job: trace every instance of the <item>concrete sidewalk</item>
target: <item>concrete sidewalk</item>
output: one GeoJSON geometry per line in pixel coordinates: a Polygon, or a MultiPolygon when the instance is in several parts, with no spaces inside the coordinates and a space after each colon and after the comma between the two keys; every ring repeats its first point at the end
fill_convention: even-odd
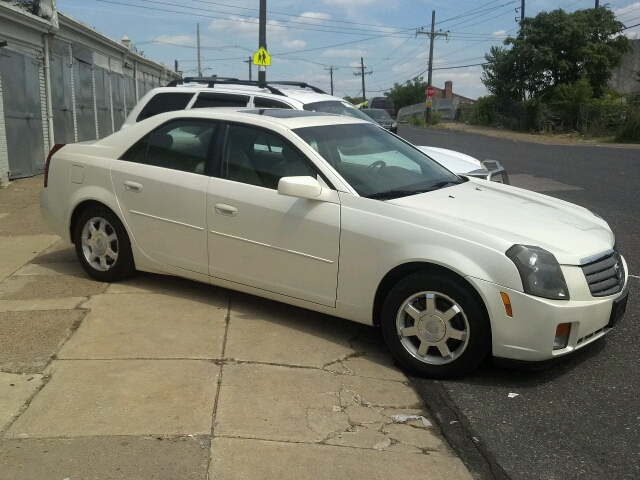
{"type": "Polygon", "coordinates": [[[37,199],[42,177],[14,182],[0,193],[0,479],[291,479],[376,478],[471,479],[468,471],[443,439],[405,375],[394,366],[376,329],[274,302],[173,277],[145,274],[115,285],[91,281],[77,262],[73,246],[48,233],[40,220],[37,199]]]}

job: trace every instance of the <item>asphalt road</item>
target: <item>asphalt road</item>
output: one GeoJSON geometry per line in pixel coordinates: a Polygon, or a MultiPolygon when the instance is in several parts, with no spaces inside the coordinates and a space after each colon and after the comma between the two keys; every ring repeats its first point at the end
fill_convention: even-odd
{"type": "MultiPolygon", "coordinates": [[[[582,349],[558,364],[539,371],[512,370],[495,366],[489,360],[467,378],[455,381],[436,381],[412,379],[449,440],[478,478],[499,478],[543,480],[639,479],[640,472],[640,278],[629,278],[630,299],[626,315],[620,324],[602,340],[582,349]],[[519,394],[509,399],[509,393],[519,394]]],[[[454,149],[481,159],[498,159],[515,179],[549,179],[575,189],[551,190],[543,193],[581,205],[604,217],[615,232],[619,247],[627,261],[631,275],[640,276],[640,150],[586,145],[551,146],[449,131],[427,130],[401,126],[398,134],[415,144],[454,149]]]]}

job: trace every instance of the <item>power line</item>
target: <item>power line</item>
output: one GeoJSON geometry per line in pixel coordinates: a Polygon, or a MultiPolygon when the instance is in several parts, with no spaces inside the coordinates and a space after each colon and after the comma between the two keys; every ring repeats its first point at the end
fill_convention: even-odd
{"type": "MultiPolygon", "coordinates": [[[[358,25],[370,27],[376,27],[391,28],[402,29],[406,27],[397,27],[380,24],[374,24],[354,22],[342,20],[325,19],[313,17],[303,17],[300,15],[293,14],[268,10],[268,13],[278,15],[300,18],[308,18],[315,21],[330,22],[340,23],[352,25],[358,25]]],[[[253,11],[259,11],[259,9],[247,7],[242,7],[238,6],[203,0],[190,0],[199,3],[209,4],[231,8],[253,11]]],[[[500,0],[493,0],[498,1],[500,0]]]]}
{"type": "MultiPolygon", "coordinates": [[[[99,2],[123,5],[131,7],[175,13],[186,15],[204,17],[241,23],[253,23],[252,20],[257,22],[258,18],[250,15],[237,14],[221,11],[175,4],[162,2],[157,0],[139,0],[137,1],[148,3],[170,7],[192,10],[200,12],[216,13],[226,15],[231,15],[244,18],[238,18],[222,17],[182,11],[178,10],[169,10],[164,8],[152,7],[122,3],[110,0],[94,0],[99,2]]],[[[273,28],[288,28],[309,31],[313,31],[329,33],[339,33],[351,35],[369,35],[372,29],[366,29],[343,27],[327,25],[331,30],[321,28],[313,28],[314,26],[304,22],[298,22],[287,20],[280,20],[281,25],[275,24],[269,25],[273,28]],[[293,26],[295,25],[303,25],[306,27],[293,26]]],[[[400,32],[391,32],[379,30],[374,33],[388,33],[395,34],[400,32]]]]}
{"type": "MultiPolygon", "coordinates": [[[[471,11],[466,14],[459,15],[458,17],[453,17],[447,20],[438,23],[438,25],[453,20],[462,18],[473,15],[475,19],[479,15],[480,17],[489,13],[497,10],[505,6],[520,2],[520,0],[512,0],[503,4],[483,10],[477,11],[479,7],[471,11]]],[[[464,20],[464,21],[460,23],[467,23],[470,20],[464,20]]],[[[453,27],[459,25],[457,24],[450,26],[453,27]]],[[[493,1],[489,3],[494,3],[493,1]]]]}

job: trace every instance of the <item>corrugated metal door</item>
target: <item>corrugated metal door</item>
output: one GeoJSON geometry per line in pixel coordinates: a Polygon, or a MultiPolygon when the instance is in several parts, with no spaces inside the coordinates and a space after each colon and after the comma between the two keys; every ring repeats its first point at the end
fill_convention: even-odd
{"type": "Polygon", "coordinates": [[[135,93],[135,81],[133,77],[125,75],[124,80],[125,96],[126,106],[126,115],[128,116],[133,109],[137,103],[135,93]]]}
{"type": "Polygon", "coordinates": [[[115,131],[118,131],[124,122],[125,118],[124,91],[124,84],[123,75],[115,73],[111,73],[111,87],[113,107],[113,113],[114,127],[115,131]]]}
{"type": "Polygon", "coordinates": [[[54,133],[55,143],[74,143],[73,109],[71,79],[71,64],[69,50],[69,45],[65,43],[60,44],[56,43],[51,58],[51,84],[53,115],[54,133]]]}
{"type": "Polygon", "coordinates": [[[45,159],[39,73],[39,64],[36,59],[15,52],[3,51],[0,55],[0,66],[3,82],[3,97],[10,179],[23,178],[37,175],[44,172],[45,159]]]}
{"type": "Polygon", "coordinates": [[[110,72],[103,68],[94,66],[96,104],[98,124],[98,132],[99,138],[103,138],[113,133],[112,129],[111,114],[111,102],[109,82],[110,82],[110,72]]]}
{"type": "Polygon", "coordinates": [[[94,108],[92,70],[92,65],[84,62],[76,58],[74,62],[74,74],[77,130],[78,141],[96,140],[96,135],[94,108]]]}

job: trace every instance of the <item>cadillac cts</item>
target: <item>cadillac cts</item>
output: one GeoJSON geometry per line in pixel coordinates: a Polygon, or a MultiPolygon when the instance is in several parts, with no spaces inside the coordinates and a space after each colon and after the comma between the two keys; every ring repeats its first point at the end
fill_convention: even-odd
{"type": "Polygon", "coordinates": [[[488,355],[524,362],[539,362],[566,355],[604,336],[623,315],[628,294],[626,264],[616,247],[614,235],[604,220],[576,205],[495,182],[455,175],[414,147],[372,124],[353,118],[302,111],[205,109],[163,113],[98,141],[55,147],[49,156],[40,200],[43,218],[53,231],[74,243],[80,263],[92,278],[110,282],[126,278],[137,270],[176,275],[258,295],[355,321],[380,327],[392,355],[403,367],[424,375],[440,378],[466,374],[488,355]]]}

